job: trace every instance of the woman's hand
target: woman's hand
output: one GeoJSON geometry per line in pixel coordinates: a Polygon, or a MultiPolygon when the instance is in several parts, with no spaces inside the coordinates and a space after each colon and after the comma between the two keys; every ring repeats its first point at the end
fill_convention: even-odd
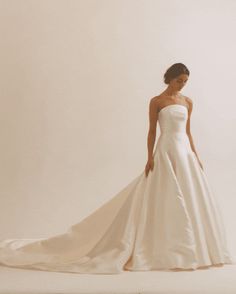
{"type": "Polygon", "coordinates": [[[154,158],[152,157],[149,159],[148,160],[145,167],[145,171],[146,177],[147,177],[150,170],[153,170],[154,166],[154,158]]]}

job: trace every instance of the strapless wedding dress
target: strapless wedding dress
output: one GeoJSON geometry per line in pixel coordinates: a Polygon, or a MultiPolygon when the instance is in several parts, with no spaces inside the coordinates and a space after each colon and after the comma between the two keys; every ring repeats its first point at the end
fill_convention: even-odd
{"type": "Polygon", "coordinates": [[[0,264],[4,266],[62,272],[113,274],[125,271],[170,270],[175,268],[186,269],[196,269],[203,266],[209,266],[220,263],[227,264],[234,263],[228,250],[224,224],[217,200],[213,196],[204,171],[202,170],[192,149],[186,131],[186,123],[188,115],[188,110],[184,105],[172,104],[163,108],[159,113],[160,134],[154,152],[154,169],[150,171],[147,178],[144,171],[135,178],[120,191],[108,201],[80,222],[71,226],[66,233],[42,239],[5,239],[0,241],[0,264]]]}

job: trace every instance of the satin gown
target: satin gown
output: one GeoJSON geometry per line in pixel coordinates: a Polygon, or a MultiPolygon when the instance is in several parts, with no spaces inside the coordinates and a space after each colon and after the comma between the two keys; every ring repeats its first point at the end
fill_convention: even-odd
{"type": "Polygon", "coordinates": [[[224,225],[217,201],[212,194],[205,173],[201,168],[191,147],[186,131],[186,126],[188,111],[184,105],[172,104],[163,108],[159,113],[160,134],[154,152],[154,169],[150,171],[147,178],[144,171],[135,178],[120,191],[108,201],[80,222],[69,227],[67,232],[49,238],[33,239],[5,239],[0,241],[0,264],[4,266],[51,271],[96,274],[115,274],[128,271],[171,270],[176,268],[193,270],[203,266],[209,266],[221,263],[230,265],[233,261],[228,250],[224,225]]]}

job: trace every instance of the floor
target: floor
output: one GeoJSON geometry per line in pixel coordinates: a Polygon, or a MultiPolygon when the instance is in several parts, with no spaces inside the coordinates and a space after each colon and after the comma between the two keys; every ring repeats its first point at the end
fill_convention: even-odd
{"type": "Polygon", "coordinates": [[[0,266],[0,294],[46,294],[67,293],[65,294],[75,293],[118,294],[124,293],[135,294],[214,294],[236,294],[236,265],[233,264],[192,271],[160,271],[138,272],[125,272],[120,274],[110,275],[92,274],[94,275],[53,272],[19,269],[0,266]]]}

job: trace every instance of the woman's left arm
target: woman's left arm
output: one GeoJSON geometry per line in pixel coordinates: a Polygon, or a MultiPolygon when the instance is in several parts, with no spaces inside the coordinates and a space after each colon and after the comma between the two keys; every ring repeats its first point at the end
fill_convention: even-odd
{"type": "Polygon", "coordinates": [[[191,115],[193,107],[193,103],[191,99],[187,97],[187,99],[186,99],[188,103],[189,107],[188,112],[188,117],[186,127],[186,132],[188,136],[192,151],[194,152],[202,169],[203,169],[202,163],[201,162],[196,151],[193,141],[192,134],[191,136],[190,123],[191,115]]]}

